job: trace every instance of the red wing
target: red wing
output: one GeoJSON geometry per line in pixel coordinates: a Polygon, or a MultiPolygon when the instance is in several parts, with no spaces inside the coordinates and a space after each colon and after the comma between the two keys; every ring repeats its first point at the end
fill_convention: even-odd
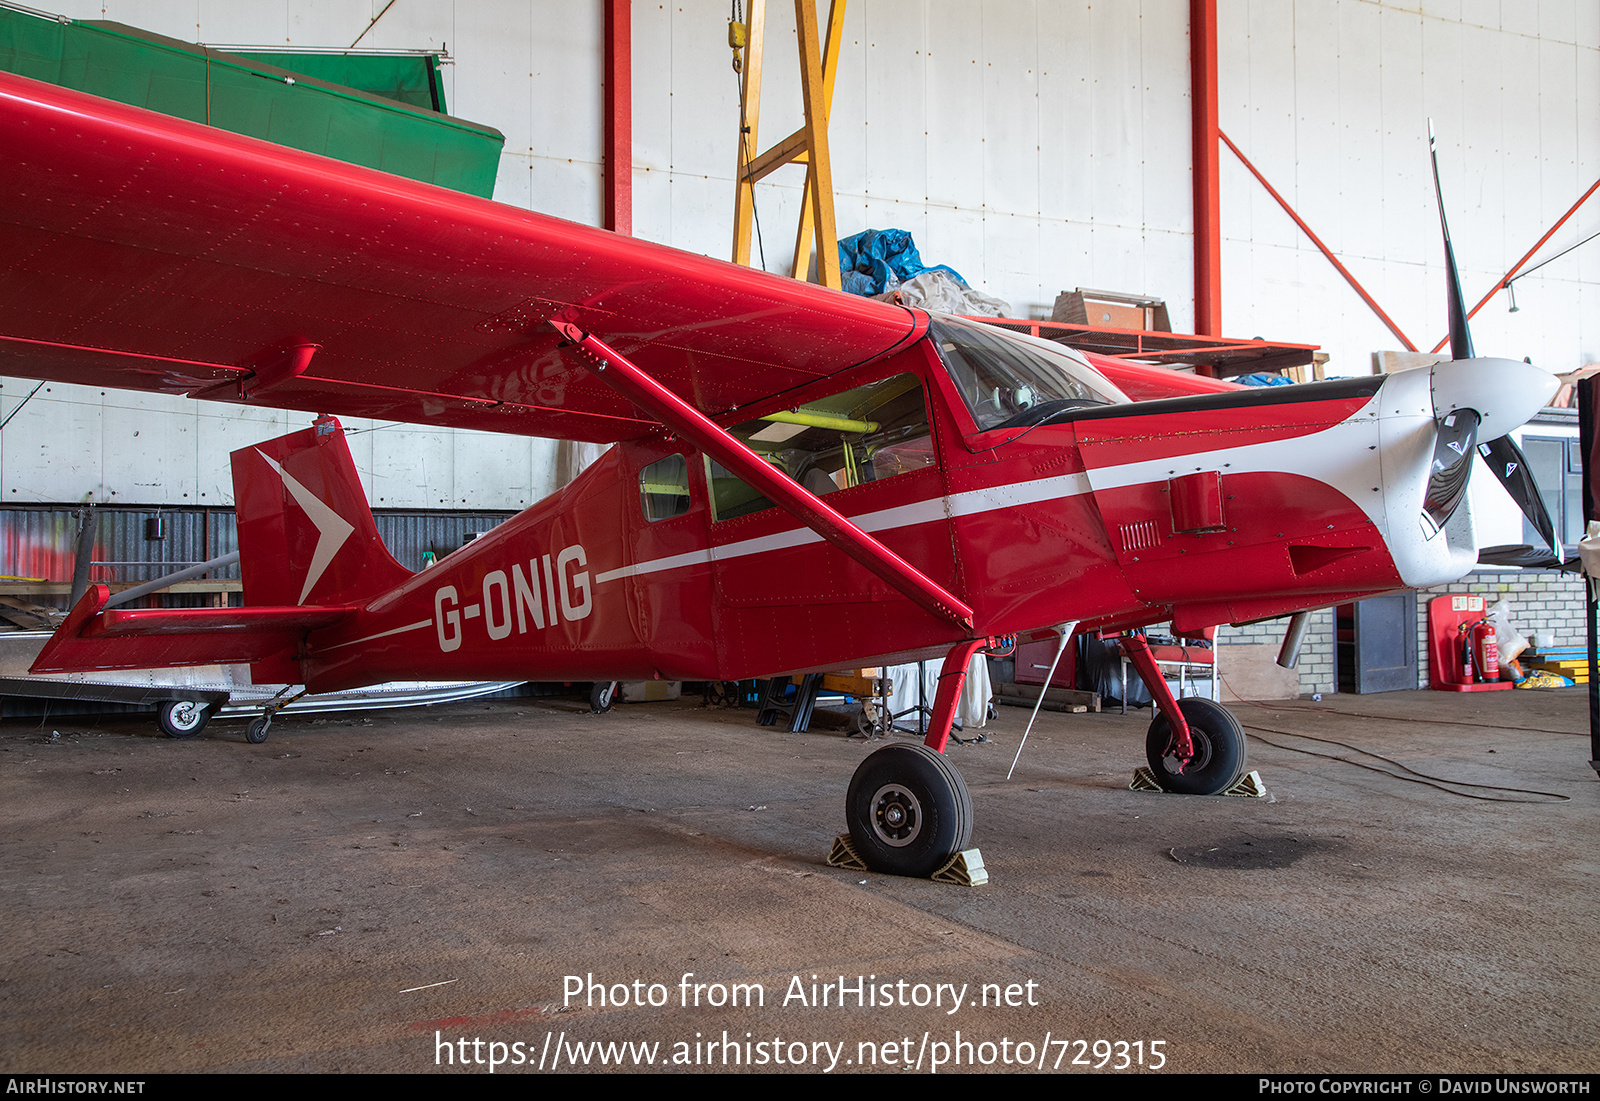
{"type": "Polygon", "coordinates": [[[1085,354],[1088,361],[1134,401],[1156,400],[1200,394],[1235,391],[1245,388],[1239,383],[1196,375],[1152,364],[1122,359],[1090,352],[1085,354]]]}
{"type": "Polygon", "coordinates": [[[908,310],[586,227],[0,72],[0,373],[349,415],[600,441],[632,438],[654,426],[562,348],[547,321],[556,315],[600,337],[701,411],[713,415],[882,355],[916,335],[918,317],[908,310]],[[317,345],[307,364],[292,349],[317,345]]]}

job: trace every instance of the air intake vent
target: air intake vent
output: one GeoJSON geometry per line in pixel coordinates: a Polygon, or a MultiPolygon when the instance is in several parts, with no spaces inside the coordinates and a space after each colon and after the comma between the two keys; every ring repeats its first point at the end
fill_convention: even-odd
{"type": "Polygon", "coordinates": [[[1158,526],[1154,520],[1144,520],[1133,523],[1120,525],[1120,531],[1122,546],[1125,551],[1148,549],[1158,546],[1160,542],[1158,526]]]}

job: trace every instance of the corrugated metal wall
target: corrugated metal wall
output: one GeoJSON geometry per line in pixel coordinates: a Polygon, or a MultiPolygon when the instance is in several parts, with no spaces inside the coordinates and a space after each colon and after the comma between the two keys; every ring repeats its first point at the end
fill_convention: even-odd
{"type": "MultiPolygon", "coordinates": [[[[124,566],[95,566],[89,575],[92,581],[131,581],[146,580],[236,550],[236,529],[232,510],[160,510],[108,507],[88,509],[95,533],[92,552],[94,562],[144,564],[124,566]],[[146,539],[146,521],[159,517],[166,537],[158,540],[146,539]]],[[[39,508],[0,508],[0,575],[59,581],[72,580],[84,510],[67,506],[39,508]]],[[[240,577],[236,566],[218,575],[232,580],[240,577]]]]}
{"type": "MultiPolygon", "coordinates": [[[[146,509],[109,506],[89,509],[94,527],[93,562],[121,564],[94,566],[90,581],[137,581],[148,580],[238,549],[236,520],[232,509],[146,509]],[[146,521],[160,517],[165,538],[147,539],[146,521]]],[[[60,582],[72,581],[83,510],[68,505],[36,508],[0,507],[0,575],[60,582]]],[[[431,550],[438,558],[461,546],[473,534],[489,530],[515,514],[501,511],[438,512],[389,510],[374,512],[375,525],[389,550],[407,569],[421,569],[422,553],[431,550]]],[[[205,601],[203,597],[168,596],[163,601],[173,607],[205,601]]],[[[212,576],[236,581],[241,575],[236,564],[212,576]]],[[[65,607],[65,598],[36,597],[35,603],[65,607]]]]}
{"type": "Polygon", "coordinates": [[[379,533],[392,554],[408,569],[420,569],[422,552],[431,551],[439,558],[462,546],[472,534],[488,531],[515,514],[506,512],[427,512],[398,511],[373,513],[379,533]]]}

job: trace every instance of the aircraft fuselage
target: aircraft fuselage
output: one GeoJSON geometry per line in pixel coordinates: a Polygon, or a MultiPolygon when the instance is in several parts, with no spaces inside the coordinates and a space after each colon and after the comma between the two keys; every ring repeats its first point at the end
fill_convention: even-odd
{"type": "Polygon", "coordinates": [[[565,679],[727,679],[940,656],[961,638],[1011,635],[1077,620],[1083,629],[1132,627],[1171,620],[1182,630],[1280,615],[1383,591],[1455,579],[1475,558],[1468,515],[1430,532],[1419,514],[1434,432],[1428,369],[1392,376],[1067,408],[1044,423],[988,426],[929,336],[896,354],[721,418],[766,458],[973,609],[971,629],[934,617],[672,434],[618,444],[568,487],[370,602],[353,618],[308,637],[303,679],[316,690],[400,676],[565,679]]]}

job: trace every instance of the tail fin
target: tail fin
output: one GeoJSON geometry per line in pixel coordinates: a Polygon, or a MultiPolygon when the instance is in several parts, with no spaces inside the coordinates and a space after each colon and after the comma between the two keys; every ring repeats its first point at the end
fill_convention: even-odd
{"type": "Polygon", "coordinates": [[[300,683],[303,677],[296,654],[308,632],[333,625],[358,612],[360,604],[412,576],[387,552],[379,536],[338,421],[326,416],[306,430],[232,453],[245,608],[106,610],[110,593],[106,585],[93,585],[41,651],[30,670],[36,673],[250,662],[255,683],[300,683]]]}
{"type": "Polygon", "coordinates": [[[399,584],[412,575],[386,549],[378,533],[338,420],[322,416],[308,429],[231,453],[243,588],[247,606],[273,606],[357,604],[399,584]]]}

